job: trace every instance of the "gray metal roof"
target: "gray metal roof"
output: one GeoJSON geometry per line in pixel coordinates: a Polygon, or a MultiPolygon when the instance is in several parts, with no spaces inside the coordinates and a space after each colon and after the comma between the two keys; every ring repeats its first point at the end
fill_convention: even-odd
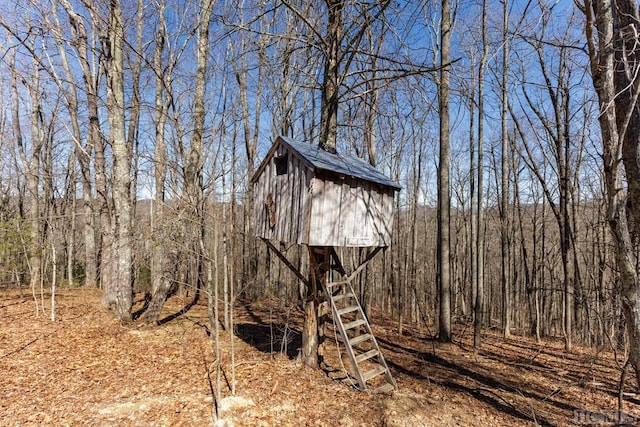
{"type": "Polygon", "coordinates": [[[401,190],[400,186],[381,172],[360,158],[338,154],[333,154],[321,149],[317,144],[300,143],[286,137],[280,136],[280,140],[305,159],[317,170],[323,170],[345,175],[373,182],[394,188],[396,190],[401,190]]]}

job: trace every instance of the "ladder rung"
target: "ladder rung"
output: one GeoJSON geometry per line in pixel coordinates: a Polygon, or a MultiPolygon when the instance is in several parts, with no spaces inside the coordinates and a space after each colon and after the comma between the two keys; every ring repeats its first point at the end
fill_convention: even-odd
{"type": "Polygon", "coordinates": [[[348,307],[337,310],[338,315],[342,316],[341,315],[355,311],[359,309],[359,307],[358,305],[354,305],[352,306],[348,306],[348,307]]]}
{"type": "Polygon", "coordinates": [[[339,294],[332,296],[333,301],[336,302],[347,298],[354,297],[355,295],[351,293],[342,293],[340,294],[339,294]]]}
{"type": "Polygon", "coordinates": [[[344,324],[344,329],[347,330],[355,328],[361,325],[366,324],[366,320],[362,319],[357,319],[357,320],[344,324]]]}
{"type": "Polygon", "coordinates": [[[385,384],[373,390],[372,391],[373,394],[386,393],[388,393],[394,391],[395,389],[394,385],[390,383],[385,383],[385,384]]]}
{"type": "Polygon", "coordinates": [[[371,379],[376,376],[386,372],[386,368],[382,365],[378,365],[377,367],[365,373],[362,378],[364,382],[369,381],[367,380],[371,379]]]}
{"type": "Polygon", "coordinates": [[[373,349],[358,355],[356,358],[357,363],[360,363],[376,356],[380,353],[377,349],[373,349]]]}
{"type": "Polygon", "coordinates": [[[369,334],[363,334],[349,340],[349,344],[352,346],[353,346],[362,342],[364,342],[371,339],[373,335],[369,334]]]}

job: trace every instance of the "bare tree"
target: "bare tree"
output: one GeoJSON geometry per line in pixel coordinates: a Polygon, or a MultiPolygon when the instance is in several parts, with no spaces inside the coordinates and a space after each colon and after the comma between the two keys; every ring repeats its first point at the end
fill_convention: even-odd
{"type": "MultiPolygon", "coordinates": [[[[258,41],[258,66],[254,111],[254,121],[252,130],[249,111],[247,78],[248,68],[244,52],[239,52],[239,63],[236,67],[235,73],[239,91],[242,115],[243,135],[248,170],[247,179],[253,175],[255,168],[257,147],[261,114],[261,104],[263,81],[266,67],[265,38],[261,35],[258,41]]],[[[243,222],[244,223],[243,254],[248,255],[248,261],[242,256],[243,273],[247,281],[253,283],[257,274],[257,251],[256,240],[253,236],[253,186],[248,184],[247,196],[248,202],[245,206],[243,222]]],[[[245,51],[247,46],[244,33],[241,37],[240,50],[245,51]]]]}
{"type": "Polygon", "coordinates": [[[337,121],[339,101],[341,49],[342,38],[344,30],[343,27],[344,23],[343,19],[344,1],[340,0],[326,0],[327,12],[327,31],[325,39],[324,65],[323,80],[321,88],[321,110],[319,143],[320,147],[327,151],[335,153],[336,149],[337,121]]]}
{"type": "Polygon", "coordinates": [[[154,322],[158,320],[163,306],[170,291],[171,285],[171,279],[168,269],[171,263],[168,258],[167,241],[168,234],[165,202],[167,171],[167,145],[165,139],[167,117],[172,97],[170,92],[174,61],[173,57],[166,66],[162,60],[163,54],[167,45],[167,32],[165,14],[166,1],[162,0],[158,3],[158,27],[156,31],[155,44],[152,67],[155,77],[155,94],[154,98],[155,114],[155,140],[154,165],[155,193],[153,203],[152,225],[153,253],[151,263],[151,275],[152,287],[151,300],[144,319],[154,322]]]}
{"type": "Polygon", "coordinates": [[[361,53],[360,48],[368,29],[376,22],[382,19],[386,10],[390,4],[389,0],[384,0],[360,6],[343,0],[325,0],[326,10],[326,29],[324,33],[319,32],[305,16],[303,12],[288,2],[284,3],[291,11],[302,19],[317,38],[318,45],[323,59],[323,71],[320,86],[321,97],[319,135],[318,139],[320,147],[330,152],[336,153],[336,143],[338,119],[338,113],[341,97],[341,88],[350,74],[352,64],[357,55],[361,53]],[[348,21],[345,22],[345,14],[348,14],[348,21]]]}
{"type": "MultiPolygon", "coordinates": [[[[14,51],[10,57],[11,79],[11,90],[13,101],[13,128],[22,168],[26,176],[28,205],[27,216],[29,222],[30,244],[28,248],[28,263],[30,278],[30,285],[35,298],[35,288],[40,286],[42,277],[42,254],[41,245],[42,241],[41,201],[40,187],[41,183],[40,168],[43,148],[45,143],[43,110],[41,105],[40,68],[36,57],[32,58],[34,65],[33,75],[29,76],[29,83],[16,68],[14,51]],[[31,141],[27,141],[23,134],[21,122],[21,98],[18,85],[19,80],[23,84],[30,97],[31,103],[30,119],[31,127],[31,141]]],[[[33,45],[28,47],[33,53],[33,45]]]]}
{"type": "MultiPolygon", "coordinates": [[[[338,120],[338,109],[340,105],[340,89],[350,70],[351,66],[370,25],[382,16],[390,2],[386,0],[365,5],[361,8],[353,7],[358,11],[346,27],[344,17],[347,3],[342,0],[325,0],[326,8],[326,31],[323,35],[315,29],[311,29],[318,38],[324,61],[324,65],[320,87],[321,97],[321,109],[318,143],[321,148],[332,153],[336,153],[337,126],[338,120]]],[[[303,328],[303,359],[308,366],[315,367],[318,362],[317,358],[318,344],[317,306],[319,299],[319,295],[308,288],[305,305],[305,320],[303,328]]],[[[308,22],[302,12],[286,1],[285,4],[292,12],[308,22]]]]}
{"type": "Polygon", "coordinates": [[[437,84],[438,88],[440,143],[438,170],[438,206],[437,210],[438,228],[437,242],[439,302],[439,340],[444,341],[450,341],[452,337],[451,324],[451,285],[450,262],[450,182],[449,178],[450,158],[449,100],[450,80],[450,53],[451,23],[451,6],[449,0],[441,0],[440,39],[440,72],[437,84]]]}
{"type": "MultiPolygon", "coordinates": [[[[206,113],[205,104],[209,48],[210,18],[213,11],[215,0],[202,0],[199,4],[199,11],[197,27],[196,52],[196,64],[195,85],[193,98],[192,131],[188,153],[183,166],[186,215],[183,224],[184,229],[195,229],[196,236],[190,246],[192,250],[191,256],[195,256],[194,274],[196,291],[193,300],[197,300],[202,282],[203,264],[203,255],[199,242],[205,239],[204,208],[204,179],[203,175],[204,155],[204,138],[206,113]]],[[[190,234],[185,231],[184,235],[190,234]]]]}
{"type": "Polygon", "coordinates": [[[502,272],[501,276],[502,294],[502,312],[503,334],[504,338],[509,338],[511,334],[511,313],[512,309],[511,290],[511,278],[509,272],[509,265],[510,239],[508,210],[509,206],[509,152],[510,148],[507,124],[508,100],[508,60],[509,50],[508,29],[509,23],[508,4],[508,0],[503,0],[503,27],[501,84],[501,155],[500,216],[500,229],[502,272]]]}
{"type": "Polygon", "coordinates": [[[481,344],[481,335],[484,317],[484,297],[485,293],[484,284],[484,211],[483,207],[484,185],[484,122],[485,118],[484,105],[484,76],[488,55],[487,26],[487,2],[484,0],[482,8],[482,51],[478,73],[478,122],[477,173],[477,196],[475,208],[477,212],[476,223],[476,240],[471,243],[475,246],[476,252],[476,272],[477,276],[474,281],[475,287],[474,314],[474,347],[478,348],[481,344]]]}
{"type": "MultiPolygon", "coordinates": [[[[82,190],[84,226],[85,268],[85,282],[89,287],[97,284],[99,279],[98,274],[97,243],[95,221],[95,208],[91,170],[91,157],[95,152],[95,185],[98,195],[101,223],[107,223],[106,210],[106,177],[103,145],[98,114],[98,71],[93,67],[90,55],[91,49],[89,35],[82,15],[76,12],[67,0],[60,0],[60,4],[64,7],[69,19],[73,38],[71,42],[77,53],[77,59],[81,69],[88,116],[88,131],[83,144],[81,140],[75,142],[78,161],[80,166],[82,190]]],[[[69,101],[74,101],[71,96],[69,101]]],[[[70,105],[70,111],[74,105],[70,105]]]]}
{"type": "Polygon", "coordinates": [[[637,249],[640,237],[640,106],[637,101],[640,90],[640,80],[638,76],[638,66],[640,58],[640,47],[637,42],[637,30],[640,25],[640,15],[637,2],[633,0],[587,0],[579,6],[585,15],[585,30],[593,82],[600,106],[599,120],[603,147],[604,175],[607,204],[607,218],[615,244],[615,257],[620,277],[620,292],[629,342],[629,361],[636,373],[637,382],[640,388],[640,275],[637,249]]]}
{"type": "MultiPolygon", "coordinates": [[[[541,92],[537,92],[526,84],[521,87],[526,111],[523,119],[517,117],[512,113],[516,130],[523,141],[527,140],[524,130],[519,121],[523,120],[528,124],[533,136],[528,143],[523,144],[524,159],[538,180],[558,226],[560,251],[562,264],[563,310],[562,316],[566,350],[571,351],[573,333],[575,276],[579,270],[572,252],[575,245],[573,241],[575,224],[571,221],[571,205],[579,201],[572,198],[578,177],[571,170],[578,169],[583,148],[583,138],[577,138],[575,143],[571,129],[572,117],[576,117],[576,111],[582,108],[582,103],[572,104],[573,69],[571,32],[567,30],[558,41],[551,44],[553,51],[548,53],[542,40],[546,37],[547,27],[551,18],[550,11],[543,7],[540,21],[540,27],[535,36],[525,38],[526,43],[532,48],[536,56],[543,84],[541,92]],[[550,180],[543,174],[541,165],[536,164],[536,152],[542,153],[541,157],[552,165],[557,191],[550,184],[550,180]],[[545,104],[540,95],[546,95],[549,105],[545,104]],[[558,58],[552,63],[548,62],[549,57],[558,58]]],[[[521,70],[526,82],[536,78],[525,71],[531,67],[531,63],[523,64],[521,70]]]]}
{"type": "Polygon", "coordinates": [[[204,279],[205,268],[203,246],[205,242],[205,206],[203,169],[205,160],[204,148],[206,111],[205,107],[209,51],[210,20],[215,0],[203,0],[198,5],[199,15],[193,31],[196,35],[195,44],[196,67],[190,116],[191,138],[187,147],[181,113],[176,105],[179,101],[173,92],[173,73],[182,56],[182,52],[190,42],[190,38],[186,37],[184,44],[171,46],[165,20],[164,2],[159,3],[160,21],[158,25],[153,63],[153,68],[156,75],[155,106],[155,188],[154,238],[158,242],[154,252],[159,256],[162,252],[164,258],[154,259],[152,264],[153,284],[151,300],[144,319],[155,323],[172,288],[171,275],[177,275],[182,284],[193,283],[195,290],[193,304],[198,300],[204,279]],[[179,237],[180,242],[169,243],[168,238],[171,229],[167,222],[167,216],[170,212],[165,203],[166,182],[169,165],[165,135],[169,108],[173,109],[176,149],[180,156],[182,179],[181,199],[178,207],[179,237]],[[180,260],[177,244],[182,244],[183,255],[189,260],[184,267],[172,273],[173,265],[180,260]],[[169,58],[163,62],[165,53],[169,58]]]}
{"type": "Polygon", "coordinates": [[[110,216],[109,232],[110,238],[106,243],[111,245],[106,248],[109,253],[107,260],[112,273],[108,281],[104,283],[103,301],[114,313],[117,318],[124,321],[131,320],[132,294],[132,267],[133,261],[131,223],[132,208],[130,195],[131,177],[131,164],[130,153],[126,138],[124,86],[124,31],[122,11],[119,0],[113,0],[110,4],[109,15],[108,38],[104,43],[107,98],[106,107],[109,124],[109,137],[113,158],[113,210],[110,216]]]}
{"type": "MultiPolygon", "coordinates": [[[[83,204],[83,212],[84,222],[83,233],[84,237],[85,285],[90,286],[95,286],[97,279],[95,232],[93,217],[92,188],[90,165],[91,150],[88,139],[83,137],[79,119],[80,105],[74,74],[67,54],[68,48],[63,37],[63,26],[59,17],[57,5],[52,0],[51,5],[51,13],[53,21],[52,32],[58,51],[65,78],[64,81],[57,77],[57,84],[64,96],[71,128],[71,135],[75,149],[73,157],[74,161],[70,165],[75,172],[75,159],[77,158],[80,166],[83,204]]],[[[86,43],[86,33],[81,17],[74,12],[69,3],[64,0],[60,2],[64,7],[72,24],[72,31],[76,38],[70,43],[86,55],[86,45],[82,46],[77,42],[86,43]]],[[[72,280],[72,256],[69,256],[68,270],[70,284],[72,280]]],[[[70,213],[75,216],[75,192],[73,191],[68,195],[73,198],[73,208],[70,213]]],[[[75,239],[75,233],[71,232],[71,239],[75,239]]],[[[74,216],[72,228],[75,228],[75,218],[74,216]]],[[[75,188],[75,173],[73,178],[75,188]]]]}

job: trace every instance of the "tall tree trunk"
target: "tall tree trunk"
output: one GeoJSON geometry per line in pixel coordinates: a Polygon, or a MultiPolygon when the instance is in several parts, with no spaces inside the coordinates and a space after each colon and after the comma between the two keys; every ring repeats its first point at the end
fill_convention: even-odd
{"type": "MultiPolygon", "coordinates": [[[[265,42],[261,39],[258,43],[258,72],[255,101],[253,108],[255,114],[254,121],[254,128],[252,134],[249,110],[247,77],[248,71],[244,55],[240,55],[240,65],[235,71],[239,92],[240,104],[242,112],[243,136],[248,170],[247,179],[251,178],[255,170],[257,143],[261,113],[261,103],[264,72],[263,71],[266,66],[265,42]]],[[[249,183],[247,187],[247,199],[243,211],[244,217],[243,254],[242,258],[243,272],[243,279],[251,284],[257,280],[258,266],[257,240],[254,236],[253,223],[253,213],[254,187],[249,183]]],[[[241,51],[246,50],[246,43],[244,37],[242,37],[241,51]]]]}
{"type": "Polygon", "coordinates": [[[451,294],[450,255],[450,185],[449,178],[450,156],[449,105],[450,65],[451,9],[449,0],[442,0],[441,4],[440,53],[440,61],[441,69],[438,84],[439,118],[440,124],[440,144],[438,170],[437,201],[438,206],[437,219],[438,223],[437,242],[439,301],[439,340],[444,341],[450,341],[452,337],[451,326],[451,294]]]}
{"type": "Polygon", "coordinates": [[[422,180],[422,164],[423,146],[425,138],[419,137],[418,142],[414,140],[412,162],[413,186],[412,190],[410,211],[411,221],[410,225],[411,229],[410,243],[410,264],[407,273],[409,277],[407,285],[410,290],[411,300],[415,302],[416,292],[418,282],[417,278],[418,264],[417,258],[418,250],[418,230],[417,217],[419,204],[418,201],[420,188],[420,184],[422,180]]]}
{"type": "MultiPolygon", "coordinates": [[[[143,0],[137,0],[136,21],[136,41],[131,61],[134,63],[128,66],[127,81],[130,82],[130,101],[127,107],[126,124],[126,145],[128,152],[128,159],[130,172],[129,191],[131,216],[130,220],[134,222],[137,202],[137,194],[139,170],[139,144],[140,140],[139,135],[139,130],[141,111],[141,102],[140,80],[142,68],[143,54],[144,47],[143,43],[145,8],[143,0]]],[[[144,261],[142,254],[138,250],[133,250],[134,246],[132,243],[132,258],[131,262],[132,286],[134,292],[139,290],[136,286],[138,273],[140,270],[140,263],[144,261]]],[[[129,226],[133,236],[132,222],[129,226]]]]}
{"type": "MultiPolygon", "coordinates": [[[[105,243],[111,240],[109,228],[109,203],[108,199],[105,157],[98,112],[98,72],[91,67],[89,37],[82,16],[74,11],[70,3],[66,0],[59,0],[69,17],[74,38],[72,44],[77,51],[85,89],[87,106],[88,131],[85,146],[76,146],[76,151],[82,174],[82,188],[84,223],[85,268],[85,284],[91,286],[101,282],[109,281],[109,270],[105,264],[107,250],[103,250],[105,243]],[[95,187],[98,199],[94,201],[93,186],[90,167],[91,156],[95,152],[95,187]],[[96,228],[102,228],[101,238],[96,237],[96,228]],[[95,217],[96,209],[99,215],[95,217]],[[96,218],[100,221],[96,225],[96,218]]],[[[93,9],[89,9],[94,34],[99,32],[95,27],[100,20],[93,9]]]]}
{"type": "MultiPolygon", "coordinates": [[[[156,103],[161,105],[160,113],[157,113],[156,134],[156,152],[160,157],[156,159],[156,198],[157,206],[165,215],[167,211],[163,193],[169,171],[166,142],[164,136],[166,122],[170,105],[173,109],[176,150],[179,154],[182,165],[182,177],[174,182],[183,188],[173,188],[174,192],[180,195],[180,203],[175,207],[178,211],[175,242],[171,242],[170,233],[166,226],[161,230],[160,216],[154,222],[155,236],[164,248],[164,260],[156,260],[153,269],[154,287],[150,305],[145,317],[148,321],[156,321],[172,287],[172,277],[177,277],[177,283],[188,285],[183,290],[187,295],[191,289],[195,289],[194,298],[189,307],[198,301],[204,280],[204,268],[205,216],[204,184],[203,169],[204,165],[205,101],[207,82],[207,66],[209,59],[209,41],[210,21],[214,0],[201,0],[198,6],[199,13],[196,27],[192,29],[196,36],[195,48],[196,64],[191,112],[191,137],[187,148],[184,125],[182,123],[181,114],[175,106],[176,99],[172,93],[173,70],[181,54],[181,49],[172,50],[167,48],[167,62],[163,64],[163,46],[156,45],[156,51],[154,55],[154,66],[159,74],[156,83],[156,103]],[[181,269],[174,270],[177,263],[181,263],[181,269]]],[[[156,42],[169,45],[167,39],[166,16],[162,15],[158,34],[162,36],[156,42]]],[[[165,9],[165,1],[158,4],[160,11],[165,9]]],[[[154,252],[160,254],[161,250],[158,246],[154,252]]],[[[167,221],[164,214],[162,221],[167,221]]]]}
{"type": "MultiPolygon", "coordinates": [[[[84,221],[83,234],[84,238],[85,286],[94,287],[97,282],[97,267],[92,186],[90,163],[92,151],[92,142],[89,137],[83,138],[79,122],[78,95],[71,67],[68,60],[67,53],[61,34],[62,26],[59,20],[55,1],[51,0],[52,13],[56,26],[61,30],[54,32],[59,53],[67,81],[65,93],[75,150],[81,174],[83,221],[84,221]]],[[[80,62],[87,65],[82,65],[83,73],[89,73],[87,56],[88,52],[86,30],[81,17],[75,13],[70,4],[65,0],[60,0],[71,22],[73,38],[72,44],[77,50],[80,62]]],[[[85,87],[89,79],[85,75],[85,87]]],[[[70,196],[76,198],[75,191],[70,196]]],[[[90,92],[86,90],[88,97],[90,92]]]]}
{"type": "Polygon", "coordinates": [[[169,243],[165,213],[165,189],[167,174],[167,150],[165,138],[165,128],[171,96],[166,91],[170,89],[172,74],[172,61],[167,67],[163,66],[162,57],[165,47],[167,37],[165,16],[165,1],[163,0],[158,4],[159,26],[156,35],[156,43],[153,60],[153,67],[155,74],[155,140],[154,165],[155,193],[153,202],[152,225],[152,235],[153,245],[151,265],[151,273],[152,291],[150,304],[145,314],[145,320],[152,322],[157,322],[171,288],[172,261],[175,257],[175,251],[166,247],[169,243]]]}
{"type": "MultiPolygon", "coordinates": [[[[536,231],[538,222],[537,221],[537,204],[534,208],[534,215],[532,220],[533,230],[533,236],[534,234],[532,245],[533,245],[532,264],[533,265],[532,272],[532,284],[534,288],[533,299],[534,297],[535,325],[534,331],[535,335],[536,343],[541,343],[542,325],[542,319],[540,298],[541,288],[541,282],[538,281],[538,277],[544,275],[539,273],[539,269],[538,254],[539,252],[543,254],[541,257],[545,257],[543,251],[538,251],[538,232],[536,231]]],[[[544,234],[544,223],[542,224],[542,234],[544,234]]],[[[544,221],[544,205],[543,207],[542,217],[544,221]]]]}
{"type": "MultiPolygon", "coordinates": [[[[337,116],[339,104],[339,79],[343,22],[342,14],[345,3],[341,0],[326,0],[327,10],[327,33],[324,43],[324,66],[323,79],[321,87],[321,111],[319,137],[319,145],[321,149],[336,154],[337,125],[337,116]]],[[[319,293],[318,283],[320,272],[311,271],[310,285],[306,292],[304,304],[304,319],[302,335],[302,351],[303,363],[307,366],[314,368],[318,367],[318,350],[319,344],[318,321],[318,309],[319,293]]],[[[309,257],[315,256],[309,249],[309,257]]]]}
{"type": "Polygon", "coordinates": [[[471,288],[471,299],[474,333],[474,348],[479,347],[481,340],[481,328],[476,329],[476,321],[478,282],[477,253],[477,189],[477,156],[475,131],[476,98],[476,81],[477,83],[475,68],[476,67],[475,56],[471,60],[470,93],[468,94],[469,110],[469,182],[470,204],[469,210],[470,214],[469,219],[469,242],[468,246],[469,254],[469,277],[471,288]]]}
{"type": "Polygon", "coordinates": [[[10,57],[10,65],[12,74],[11,85],[11,91],[13,99],[13,128],[22,167],[25,172],[28,196],[27,220],[30,228],[28,232],[29,240],[26,250],[28,251],[28,264],[31,290],[35,293],[35,289],[40,286],[42,274],[41,226],[40,187],[40,173],[41,153],[44,142],[44,137],[42,127],[42,111],[40,105],[40,86],[39,67],[35,63],[34,74],[30,80],[30,85],[27,89],[31,98],[31,106],[32,110],[30,115],[32,139],[30,153],[27,147],[28,145],[24,139],[21,124],[20,98],[18,87],[18,72],[15,67],[15,54],[10,57]]]}
{"type": "Polygon", "coordinates": [[[203,270],[203,255],[199,244],[200,240],[205,241],[204,208],[204,183],[203,179],[204,147],[204,127],[206,114],[205,107],[205,99],[207,79],[207,66],[209,59],[209,26],[215,0],[202,0],[199,7],[200,11],[197,33],[197,64],[193,102],[193,131],[190,143],[188,155],[184,169],[184,187],[186,198],[186,216],[182,225],[185,237],[190,234],[185,230],[195,230],[196,234],[191,242],[186,242],[193,251],[195,264],[193,270],[196,292],[200,289],[202,280],[201,274],[203,270]]]}
{"type": "Polygon", "coordinates": [[[364,136],[367,154],[369,163],[375,167],[377,163],[376,148],[377,137],[376,126],[376,118],[378,114],[378,91],[377,87],[378,69],[378,55],[383,44],[383,39],[384,34],[380,35],[375,34],[372,28],[367,28],[369,46],[368,47],[371,52],[377,53],[371,57],[371,77],[367,81],[365,85],[366,89],[365,103],[366,107],[366,113],[364,127],[364,136]]]}
{"type": "Polygon", "coordinates": [[[103,302],[112,310],[117,318],[124,321],[131,320],[132,294],[132,267],[131,210],[130,188],[131,182],[130,157],[126,139],[125,120],[123,55],[124,35],[122,12],[119,0],[112,0],[110,4],[110,13],[106,62],[107,94],[107,103],[106,107],[109,124],[109,135],[113,158],[113,208],[110,226],[113,237],[109,260],[113,274],[110,281],[104,284],[103,302]]]}
{"type": "Polygon", "coordinates": [[[501,274],[502,296],[502,312],[503,334],[504,338],[509,338],[511,334],[511,312],[512,308],[511,293],[511,278],[509,274],[509,259],[510,255],[509,246],[509,223],[507,210],[509,205],[509,167],[508,163],[510,146],[507,125],[508,97],[507,91],[508,75],[508,56],[509,52],[508,43],[508,0],[503,0],[503,31],[502,52],[503,56],[501,82],[501,175],[500,228],[501,252],[501,262],[502,270],[501,274]]]}
{"type": "Polygon", "coordinates": [[[487,1],[483,0],[482,25],[482,54],[479,66],[478,77],[478,141],[477,154],[478,158],[477,163],[477,205],[475,208],[477,213],[476,222],[476,238],[473,243],[476,249],[476,272],[477,276],[474,280],[475,284],[474,317],[474,347],[479,348],[481,345],[481,336],[483,323],[484,303],[484,214],[483,206],[484,188],[484,77],[488,55],[487,28],[487,1]]]}
{"type": "Polygon", "coordinates": [[[326,0],[328,16],[327,35],[325,41],[324,70],[321,94],[321,110],[319,144],[322,149],[332,153],[336,153],[337,122],[337,118],[339,103],[339,82],[341,47],[343,27],[343,18],[342,14],[344,6],[344,0],[326,0]]]}
{"type": "MultiPolygon", "coordinates": [[[[573,246],[571,242],[572,238],[569,204],[571,195],[571,187],[569,166],[570,160],[569,161],[570,142],[568,117],[569,111],[564,111],[563,131],[558,144],[560,184],[559,188],[560,192],[561,232],[561,249],[563,268],[564,312],[563,314],[564,324],[565,351],[570,352],[573,347],[572,341],[573,333],[574,301],[574,289],[571,265],[571,257],[570,252],[573,246]]],[[[568,87],[564,87],[561,91],[566,93],[563,100],[565,104],[565,109],[568,109],[569,103],[569,92],[568,87]]]]}
{"type": "Polygon", "coordinates": [[[70,288],[74,285],[74,269],[76,242],[76,232],[77,228],[76,224],[77,208],[76,185],[77,185],[76,160],[75,151],[69,155],[69,163],[68,167],[69,173],[69,183],[67,187],[67,198],[71,200],[65,214],[69,217],[70,223],[68,233],[67,262],[66,270],[67,279],[67,283],[70,288]]]}
{"type": "MultiPolygon", "coordinates": [[[[403,332],[404,320],[404,308],[405,306],[403,302],[404,294],[400,278],[401,276],[400,259],[400,244],[394,244],[391,254],[390,260],[391,268],[390,276],[391,294],[391,298],[396,303],[392,305],[396,312],[397,326],[397,333],[402,336],[403,332]]],[[[401,222],[401,218],[398,217],[393,226],[394,228],[395,243],[399,243],[402,239],[401,235],[402,231],[401,222]]],[[[395,197],[395,214],[399,216],[398,213],[401,211],[400,204],[400,198],[397,194],[395,197]]]]}
{"type": "MultiPolygon", "coordinates": [[[[222,258],[223,292],[223,324],[225,330],[229,330],[230,325],[229,322],[229,307],[230,303],[229,296],[229,290],[230,284],[229,275],[230,271],[229,266],[229,227],[227,211],[227,190],[226,173],[222,173],[222,178],[222,258]]],[[[227,146],[224,149],[222,164],[226,166],[227,160],[227,146]]]]}

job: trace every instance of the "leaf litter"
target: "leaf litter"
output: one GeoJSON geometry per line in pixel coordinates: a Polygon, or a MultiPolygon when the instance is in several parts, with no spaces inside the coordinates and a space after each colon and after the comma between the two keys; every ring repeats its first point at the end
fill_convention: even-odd
{"type": "MultiPolygon", "coordinates": [[[[99,289],[61,289],[57,295],[56,323],[36,314],[34,301],[11,290],[0,295],[0,390],[4,390],[0,406],[0,424],[8,426],[50,425],[71,426],[395,426],[446,426],[563,425],[587,424],[594,420],[603,426],[616,411],[621,362],[611,352],[582,347],[567,355],[560,341],[548,339],[539,344],[527,337],[504,338],[487,331],[481,351],[471,349],[472,337],[465,329],[458,330],[454,343],[442,344],[430,338],[427,329],[405,324],[405,334],[397,334],[395,323],[376,312],[372,316],[373,329],[399,387],[393,394],[373,395],[361,392],[337,379],[348,360],[339,357],[332,336],[326,347],[324,369],[312,370],[302,366],[298,355],[302,310],[268,298],[252,304],[238,304],[235,310],[236,335],[234,339],[236,395],[231,396],[231,346],[228,332],[220,332],[220,396],[216,396],[216,347],[209,330],[206,305],[197,304],[185,314],[161,326],[117,322],[101,304],[99,289]]],[[[634,374],[628,374],[623,415],[632,420],[640,420],[634,374]]],[[[166,303],[163,317],[177,312],[189,302],[190,296],[174,296],[166,303]]]]}

